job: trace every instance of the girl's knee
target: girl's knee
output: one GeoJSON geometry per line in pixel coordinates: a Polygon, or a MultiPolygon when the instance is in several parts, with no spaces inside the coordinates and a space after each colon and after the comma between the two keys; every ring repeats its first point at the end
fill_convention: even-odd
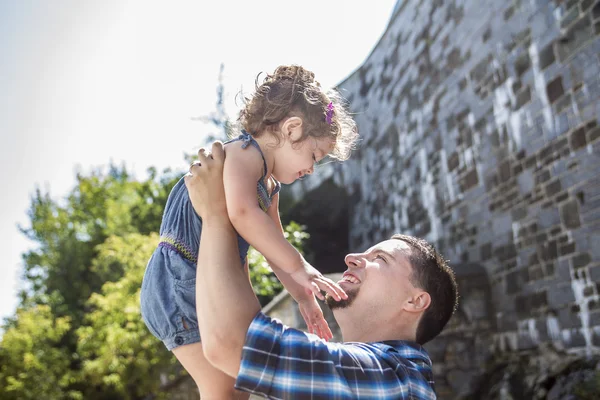
{"type": "Polygon", "coordinates": [[[247,395],[234,389],[235,379],[214,367],[206,358],[203,352],[201,343],[195,343],[193,344],[181,346],[173,349],[173,353],[195,382],[199,389],[202,399],[248,399],[247,395]]]}

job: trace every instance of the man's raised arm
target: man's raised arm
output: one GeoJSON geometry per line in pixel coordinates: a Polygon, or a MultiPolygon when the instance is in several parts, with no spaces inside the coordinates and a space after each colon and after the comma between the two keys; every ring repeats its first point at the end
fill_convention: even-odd
{"type": "Polygon", "coordinates": [[[202,238],[199,249],[197,267],[196,294],[197,314],[203,349],[206,358],[217,368],[235,378],[238,373],[246,334],[251,322],[260,310],[260,305],[240,264],[238,251],[236,234],[230,222],[227,212],[223,184],[223,168],[225,156],[222,143],[216,141],[212,147],[212,154],[207,157],[201,148],[199,152],[199,161],[190,167],[190,174],[185,179],[191,201],[195,210],[202,219],[202,238]]]}

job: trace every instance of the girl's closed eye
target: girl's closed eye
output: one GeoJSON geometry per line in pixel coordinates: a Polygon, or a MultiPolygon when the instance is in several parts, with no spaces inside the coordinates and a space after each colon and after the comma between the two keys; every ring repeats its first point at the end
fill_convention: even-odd
{"type": "Polygon", "coordinates": [[[376,255],[375,259],[379,259],[378,258],[384,261],[385,262],[387,262],[386,258],[384,257],[380,254],[379,254],[377,255],[376,255]]]}

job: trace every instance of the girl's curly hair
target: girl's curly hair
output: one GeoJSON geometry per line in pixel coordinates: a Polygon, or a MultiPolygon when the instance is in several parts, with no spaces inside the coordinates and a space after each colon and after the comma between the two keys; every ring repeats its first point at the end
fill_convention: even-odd
{"type": "Polygon", "coordinates": [[[336,90],[324,91],[314,77],[314,73],[296,65],[277,67],[273,74],[268,74],[259,85],[260,74],[256,77],[255,88],[255,93],[248,98],[244,98],[245,106],[240,112],[239,121],[244,129],[252,135],[257,135],[264,131],[274,133],[279,123],[287,117],[297,116],[303,119],[303,136],[298,142],[308,137],[323,138],[331,138],[335,143],[329,157],[342,161],[348,159],[357,142],[358,138],[356,123],[347,111],[347,105],[336,90]],[[331,119],[327,121],[328,106],[331,102],[334,107],[331,119]]]}

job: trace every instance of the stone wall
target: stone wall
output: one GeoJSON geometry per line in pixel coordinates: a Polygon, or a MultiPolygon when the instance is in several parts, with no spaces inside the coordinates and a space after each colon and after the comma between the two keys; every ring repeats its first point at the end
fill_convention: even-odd
{"type": "Polygon", "coordinates": [[[574,1],[524,0],[408,0],[399,2],[385,33],[363,65],[339,85],[355,114],[363,142],[351,160],[326,171],[318,180],[332,179],[349,193],[349,250],[362,250],[397,231],[420,236],[436,244],[457,271],[462,298],[459,311],[444,334],[427,346],[436,362],[437,382],[443,399],[473,392],[492,359],[510,363],[511,356],[526,354],[542,357],[536,373],[549,374],[551,360],[590,359],[600,348],[600,126],[600,1],[591,0],[574,1]]]}

